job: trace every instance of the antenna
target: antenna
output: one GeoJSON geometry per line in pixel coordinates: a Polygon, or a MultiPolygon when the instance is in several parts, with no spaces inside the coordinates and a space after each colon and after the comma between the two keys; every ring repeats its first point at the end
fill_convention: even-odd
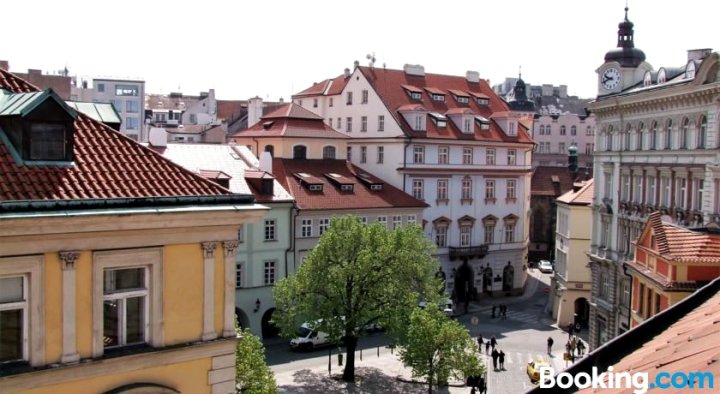
{"type": "Polygon", "coordinates": [[[375,54],[373,51],[372,54],[367,54],[366,57],[369,61],[369,67],[372,68],[374,67],[374,63],[376,62],[375,54]]]}

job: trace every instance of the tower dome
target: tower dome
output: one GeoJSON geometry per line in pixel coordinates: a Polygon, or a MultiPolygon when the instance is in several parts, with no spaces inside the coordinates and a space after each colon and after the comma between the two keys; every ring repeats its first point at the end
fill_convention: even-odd
{"type": "Polygon", "coordinates": [[[642,63],[645,59],[645,55],[643,51],[634,47],[634,24],[629,20],[627,15],[628,11],[628,7],[625,7],[625,17],[623,21],[618,24],[618,35],[617,48],[606,53],[605,58],[605,62],[616,61],[623,67],[636,67],[642,63]]]}

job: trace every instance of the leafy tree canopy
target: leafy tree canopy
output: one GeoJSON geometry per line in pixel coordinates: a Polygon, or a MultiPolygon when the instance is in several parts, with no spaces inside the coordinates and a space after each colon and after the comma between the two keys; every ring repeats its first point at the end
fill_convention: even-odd
{"type": "Polygon", "coordinates": [[[279,392],[274,378],[274,374],[266,364],[265,359],[264,347],[260,339],[252,334],[248,329],[241,330],[237,329],[238,333],[241,337],[238,342],[236,353],[236,391],[249,394],[274,394],[279,392]]]}

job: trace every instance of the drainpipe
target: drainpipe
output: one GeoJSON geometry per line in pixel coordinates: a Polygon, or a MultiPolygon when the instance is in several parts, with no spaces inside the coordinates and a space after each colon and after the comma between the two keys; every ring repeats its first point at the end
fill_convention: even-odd
{"type": "MultiPolygon", "coordinates": [[[[299,214],[299,209],[298,209],[296,201],[294,201],[290,212],[291,222],[292,223],[291,230],[291,245],[288,251],[293,251],[293,264],[294,272],[297,272],[297,256],[295,253],[295,237],[294,235],[296,226],[297,218],[299,214]],[[293,216],[293,210],[296,211],[293,216]]],[[[287,267],[286,269],[286,276],[287,274],[287,267]]],[[[287,260],[287,253],[286,258],[287,260]]]]}
{"type": "MultiPolygon", "coordinates": [[[[633,294],[632,283],[633,283],[632,279],[633,279],[632,275],[628,274],[627,269],[627,263],[623,263],[623,274],[630,278],[630,292],[629,296],[628,315],[627,322],[628,332],[631,328],[632,330],[631,321],[632,305],[633,301],[632,300],[633,294]]],[[[641,298],[644,295],[640,295],[641,298]]]]}
{"type": "Polygon", "coordinates": [[[294,228],[293,211],[295,208],[295,202],[293,201],[289,211],[289,223],[293,223],[290,233],[289,247],[285,251],[285,277],[288,278],[288,254],[294,251],[294,228]]]}

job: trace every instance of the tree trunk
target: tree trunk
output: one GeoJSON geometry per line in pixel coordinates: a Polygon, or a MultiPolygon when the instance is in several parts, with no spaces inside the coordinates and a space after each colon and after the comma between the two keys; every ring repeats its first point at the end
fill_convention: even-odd
{"type": "Polygon", "coordinates": [[[344,370],[342,379],[347,382],[354,382],[355,378],[355,351],[357,346],[358,338],[355,336],[347,336],[344,341],[346,348],[346,362],[344,370]]]}
{"type": "Polygon", "coordinates": [[[432,390],[434,377],[434,365],[433,360],[431,355],[429,362],[429,368],[428,383],[429,387],[428,390],[428,394],[432,394],[432,390]]]}

